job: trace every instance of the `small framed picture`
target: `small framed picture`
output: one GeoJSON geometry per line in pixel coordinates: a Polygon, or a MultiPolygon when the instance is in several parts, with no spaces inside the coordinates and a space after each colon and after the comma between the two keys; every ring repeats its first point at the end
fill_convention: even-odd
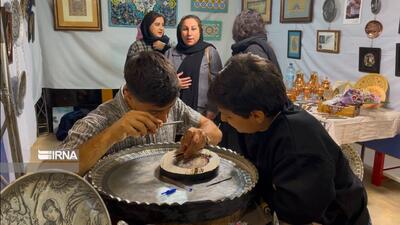
{"type": "Polygon", "coordinates": [[[54,0],[54,12],[55,30],[77,30],[98,31],[102,31],[101,13],[100,4],[100,0],[54,0]]]}
{"type": "Polygon", "coordinates": [[[395,76],[396,76],[400,77],[400,43],[397,43],[396,46],[396,55],[395,70],[395,76]]]}
{"type": "Polygon", "coordinates": [[[303,23],[312,22],[313,12],[313,0],[281,0],[280,22],[283,23],[303,23]]]}
{"type": "Polygon", "coordinates": [[[379,73],[380,71],[381,50],[380,48],[372,48],[360,47],[359,50],[359,71],[362,72],[366,72],[379,73]]]}
{"type": "Polygon", "coordinates": [[[316,50],[320,52],[337,53],[339,53],[340,49],[340,34],[341,34],[339,30],[319,30],[317,31],[316,44],[316,50]]]}
{"type": "Polygon", "coordinates": [[[249,9],[253,10],[259,13],[263,19],[264,23],[270,24],[271,22],[272,2],[272,0],[242,0],[242,10],[249,9]]]}
{"type": "Polygon", "coordinates": [[[298,30],[289,30],[288,33],[288,37],[287,56],[288,58],[299,59],[301,59],[301,45],[302,35],[302,31],[298,30]]]}
{"type": "Polygon", "coordinates": [[[359,24],[361,20],[361,13],[363,0],[345,0],[344,7],[344,17],[343,24],[359,24]]]}

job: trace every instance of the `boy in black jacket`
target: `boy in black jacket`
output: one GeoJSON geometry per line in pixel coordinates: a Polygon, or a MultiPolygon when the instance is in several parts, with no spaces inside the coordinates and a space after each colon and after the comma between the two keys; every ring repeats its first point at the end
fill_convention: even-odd
{"type": "Polygon", "coordinates": [[[340,148],[331,138],[319,121],[305,111],[294,106],[287,98],[281,75],[270,61],[251,54],[241,54],[231,58],[225,67],[220,73],[210,87],[208,94],[209,98],[217,104],[221,114],[221,119],[235,128],[240,134],[239,142],[244,155],[253,162],[258,169],[260,176],[260,194],[272,210],[276,212],[280,220],[290,224],[301,224],[316,223],[334,225],[368,225],[370,221],[367,205],[367,196],[361,181],[353,174],[346,159],[342,153],[340,148]]]}

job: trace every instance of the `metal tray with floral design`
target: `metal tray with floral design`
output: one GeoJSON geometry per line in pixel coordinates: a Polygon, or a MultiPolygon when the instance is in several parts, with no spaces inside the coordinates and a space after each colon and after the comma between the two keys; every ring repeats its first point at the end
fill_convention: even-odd
{"type": "Polygon", "coordinates": [[[19,178],[4,188],[1,192],[1,213],[0,218],[1,224],[19,224],[17,225],[27,224],[31,225],[35,224],[74,224],[111,225],[111,221],[105,205],[102,199],[95,189],[85,180],[81,177],[68,171],[52,169],[28,174],[19,178]]]}
{"type": "Polygon", "coordinates": [[[226,216],[246,207],[252,195],[252,191],[258,180],[258,173],[253,164],[233,151],[214,146],[207,147],[207,149],[216,152],[221,158],[217,176],[211,179],[202,182],[186,181],[178,181],[166,179],[159,174],[159,167],[161,158],[166,152],[179,148],[179,143],[160,143],[133,147],[108,156],[99,161],[88,174],[88,178],[93,185],[105,199],[112,219],[116,221],[123,220],[129,223],[197,222],[226,216]]]}

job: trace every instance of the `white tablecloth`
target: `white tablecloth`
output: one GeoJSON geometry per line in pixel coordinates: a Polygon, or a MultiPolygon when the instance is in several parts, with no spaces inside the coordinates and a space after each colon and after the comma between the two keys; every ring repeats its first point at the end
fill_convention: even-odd
{"type": "Polygon", "coordinates": [[[353,118],[347,117],[338,119],[332,118],[326,118],[316,112],[316,109],[313,108],[310,113],[319,120],[325,127],[330,135],[335,141],[339,145],[352,143],[372,140],[390,138],[400,133],[400,112],[382,108],[378,109],[361,109],[360,115],[353,118]]]}

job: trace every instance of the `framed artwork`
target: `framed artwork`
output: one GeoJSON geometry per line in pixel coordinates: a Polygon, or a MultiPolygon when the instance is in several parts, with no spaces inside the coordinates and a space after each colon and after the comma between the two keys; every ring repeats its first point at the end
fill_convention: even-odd
{"type": "Polygon", "coordinates": [[[320,52],[337,53],[339,53],[340,49],[340,34],[341,34],[339,30],[319,30],[317,31],[316,44],[316,50],[320,52]]]}
{"type": "Polygon", "coordinates": [[[100,0],[54,0],[54,12],[55,30],[77,30],[98,31],[102,31],[101,11],[100,4],[100,0]]]}
{"type": "Polygon", "coordinates": [[[380,71],[381,50],[380,48],[372,48],[360,47],[359,50],[359,71],[362,72],[366,72],[379,73],[380,71]]]}
{"type": "Polygon", "coordinates": [[[361,14],[362,4],[363,0],[345,0],[344,9],[344,17],[343,24],[359,24],[361,20],[361,14]]]}
{"type": "Polygon", "coordinates": [[[214,13],[227,13],[228,11],[228,4],[229,0],[191,0],[191,11],[196,11],[214,13]]]}
{"type": "Polygon", "coordinates": [[[1,28],[4,35],[5,46],[7,54],[8,63],[10,64],[13,63],[13,44],[14,46],[13,37],[12,17],[12,12],[10,11],[11,7],[10,8],[10,3],[5,3],[4,7],[0,7],[1,15],[2,17],[3,27],[1,28]]]}
{"type": "Polygon", "coordinates": [[[288,33],[288,37],[287,56],[288,58],[299,59],[301,58],[301,47],[302,31],[298,30],[289,30],[288,33]]]}
{"type": "Polygon", "coordinates": [[[395,70],[395,76],[396,76],[400,77],[400,43],[397,43],[396,46],[396,55],[395,70]]]}
{"type": "Polygon", "coordinates": [[[272,23],[271,22],[272,8],[272,0],[242,0],[242,10],[250,9],[255,11],[259,13],[262,17],[264,22],[268,24],[272,23]]]}
{"type": "Polygon", "coordinates": [[[296,23],[298,22],[303,23],[310,22],[312,21],[313,11],[313,0],[281,0],[280,22],[283,23],[296,23]]]}
{"type": "Polygon", "coordinates": [[[203,20],[202,19],[203,35],[204,40],[209,41],[220,41],[222,36],[222,21],[203,20]]]}
{"type": "Polygon", "coordinates": [[[157,12],[161,14],[165,17],[165,27],[175,28],[177,21],[177,0],[134,0],[136,1],[130,0],[108,0],[109,22],[109,26],[114,27],[135,27],[141,23],[143,18],[149,11],[153,11],[157,12]]]}

